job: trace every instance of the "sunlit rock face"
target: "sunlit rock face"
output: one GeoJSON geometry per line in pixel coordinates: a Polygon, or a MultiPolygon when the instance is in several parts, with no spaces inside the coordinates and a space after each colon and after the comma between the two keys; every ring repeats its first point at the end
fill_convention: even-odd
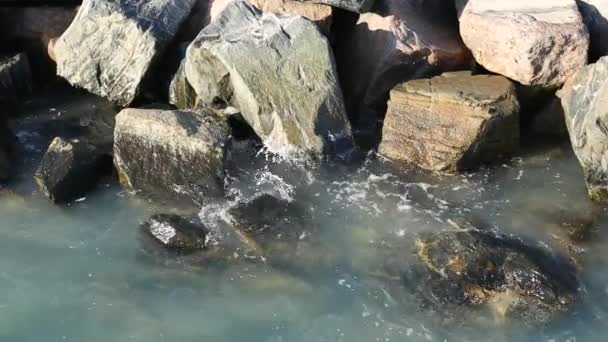
{"type": "Polygon", "coordinates": [[[55,43],[53,50],[57,65],[57,74],[67,80],[73,85],[84,88],[97,95],[105,97],[119,105],[126,107],[135,99],[146,76],[177,32],[180,25],[190,13],[194,0],[166,0],[146,1],[124,0],[115,1],[101,0],[85,0],[79,10],[73,22],[55,43]]]}
{"type": "Polygon", "coordinates": [[[573,149],[584,172],[589,194],[592,199],[603,201],[608,200],[608,113],[606,109],[608,105],[608,57],[603,57],[596,63],[586,67],[569,80],[558,93],[565,113],[565,117],[573,149]]]}
{"type": "Polygon", "coordinates": [[[491,0],[457,0],[456,3],[459,11],[460,33],[466,45],[472,52],[477,62],[490,71],[503,75],[525,85],[539,86],[549,88],[556,88],[561,86],[567,78],[586,65],[589,46],[589,34],[574,0],[538,0],[534,1],[520,0],[511,1],[491,0]]]}
{"type": "Polygon", "coordinates": [[[265,14],[244,1],[234,1],[227,5],[217,18],[201,32],[189,47],[186,55],[185,72],[188,81],[202,102],[209,106],[220,107],[231,106],[237,109],[270,150],[285,155],[308,154],[320,155],[328,151],[336,140],[350,140],[350,126],[346,116],[341,90],[338,82],[332,53],[328,41],[320,32],[316,25],[302,17],[265,14]]]}
{"type": "Polygon", "coordinates": [[[223,183],[225,174],[224,161],[226,145],[229,137],[229,128],[222,118],[217,118],[212,114],[203,115],[193,112],[146,109],[125,109],[117,115],[114,136],[114,163],[121,182],[127,189],[141,191],[145,194],[165,199],[174,199],[188,201],[199,204],[204,202],[206,198],[222,196],[224,192],[223,183]]]}

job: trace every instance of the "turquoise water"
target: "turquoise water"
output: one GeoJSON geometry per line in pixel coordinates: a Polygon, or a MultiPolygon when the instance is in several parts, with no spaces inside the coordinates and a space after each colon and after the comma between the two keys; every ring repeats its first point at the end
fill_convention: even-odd
{"type": "MultiPolygon", "coordinates": [[[[25,106],[16,127],[23,158],[20,176],[0,191],[0,341],[250,341],[254,342],[329,341],[604,341],[608,331],[608,247],[605,208],[593,206],[586,198],[581,172],[567,144],[537,149],[491,169],[464,176],[432,177],[422,173],[393,170],[371,155],[357,162],[328,164],[312,171],[269,161],[261,154],[253,161],[244,161],[228,181],[230,198],[246,198],[263,191],[301,203],[312,214],[300,238],[320,241],[323,247],[293,251],[298,260],[288,267],[279,267],[268,262],[238,257],[226,265],[205,264],[183,257],[153,253],[155,248],[142,239],[139,224],[155,212],[174,210],[125,193],[111,178],[105,181],[91,194],[62,208],[49,203],[36,190],[30,174],[44,149],[46,138],[37,124],[68,117],[104,107],[102,102],[77,93],[67,96],[54,96],[25,106]],[[528,327],[523,323],[489,317],[481,311],[467,310],[446,321],[441,314],[418,307],[416,300],[382,277],[381,267],[386,250],[406,244],[418,231],[443,229],[463,217],[485,226],[526,238],[573,257],[581,269],[582,284],[577,307],[545,327],[528,327]],[[584,234],[569,234],[578,226],[585,226],[584,234]]],[[[228,203],[218,202],[201,209],[200,214],[210,226],[216,225],[228,203]]]]}

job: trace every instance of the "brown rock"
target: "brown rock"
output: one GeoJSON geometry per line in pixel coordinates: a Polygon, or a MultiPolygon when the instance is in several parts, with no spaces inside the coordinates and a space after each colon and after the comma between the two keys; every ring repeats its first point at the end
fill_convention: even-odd
{"type": "Polygon", "coordinates": [[[389,159],[413,164],[425,169],[444,172],[454,172],[473,168],[482,162],[494,161],[501,155],[508,155],[516,149],[519,141],[518,102],[516,98],[514,85],[506,78],[499,76],[459,74],[411,81],[401,84],[391,91],[389,106],[384,122],[383,135],[378,152],[389,159]]]}
{"type": "Polygon", "coordinates": [[[506,1],[490,0],[456,0],[460,21],[460,31],[465,44],[470,48],[477,62],[492,72],[498,73],[526,85],[535,85],[550,88],[556,88],[562,85],[566,79],[587,63],[587,53],[589,46],[589,35],[578,10],[575,0],[537,0],[533,1],[523,0],[506,1]]]}
{"type": "Polygon", "coordinates": [[[455,10],[440,0],[421,1],[411,0],[378,0],[371,13],[365,13],[360,16],[355,28],[337,42],[336,53],[347,105],[352,118],[358,128],[373,129],[377,118],[383,114],[390,90],[399,83],[412,79],[431,76],[445,71],[465,69],[471,61],[469,52],[462,42],[458,33],[455,10]]]}

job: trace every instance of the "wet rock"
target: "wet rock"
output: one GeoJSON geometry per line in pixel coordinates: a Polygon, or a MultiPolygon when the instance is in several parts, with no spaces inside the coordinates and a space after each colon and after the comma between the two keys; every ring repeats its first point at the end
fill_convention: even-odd
{"type": "Polygon", "coordinates": [[[608,57],[602,57],[597,63],[587,66],[570,79],[558,93],[564,110],[566,123],[573,149],[583,170],[588,189],[589,195],[593,200],[603,201],[608,200],[608,165],[606,161],[608,154],[608,113],[605,109],[608,104],[608,57]]]}
{"type": "Polygon", "coordinates": [[[443,308],[456,307],[466,307],[487,310],[497,318],[504,318],[520,320],[525,324],[533,325],[546,323],[572,308],[577,298],[579,284],[575,269],[572,265],[540,248],[530,246],[518,239],[490,232],[485,232],[474,229],[421,233],[416,241],[416,260],[411,269],[401,274],[403,283],[406,288],[415,290],[426,306],[443,308]]]}
{"type": "Polygon", "coordinates": [[[605,40],[608,35],[608,1],[602,0],[577,0],[578,5],[584,21],[590,33],[590,50],[591,56],[594,60],[602,56],[608,55],[608,41],[605,40]]]}
{"type": "Polygon", "coordinates": [[[29,62],[27,55],[23,53],[18,54],[10,57],[4,56],[0,56],[0,105],[5,112],[7,108],[15,106],[19,100],[21,100],[31,93],[33,85],[29,62]]]}
{"type": "Polygon", "coordinates": [[[484,75],[470,76],[465,74],[443,76],[406,82],[393,89],[384,123],[379,151],[381,155],[395,161],[410,163],[429,170],[445,172],[455,172],[476,167],[479,163],[496,161],[501,155],[509,155],[518,149],[519,135],[518,105],[513,84],[505,77],[484,75]]]}
{"type": "Polygon", "coordinates": [[[532,2],[523,0],[505,2],[478,0],[456,0],[459,12],[460,32],[465,43],[471,50],[477,62],[490,71],[501,74],[525,85],[535,85],[550,88],[556,88],[562,85],[566,79],[587,63],[587,53],[589,46],[589,35],[578,10],[575,0],[540,0],[532,2]]]}
{"type": "Polygon", "coordinates": [[[185,58],[186,50],[188,45],[184,44],[179,47],[178,54],[181,60],[178,68],[171,81],[169,88],[169,102],[173,105],[180,109],[194,110],[195,111],[203,107],[201,102],[196,93],[186,78],[185,67],[185,58]]]}
{"type": "Polygon", "coordinates": [[[341,91],[338,83],[332,54],[327,40],[311,22],[300,17],[277,16],[270,14],[264,14],[244,1],[234,1],[227,5],[218,18],[203,30],[188,49],[186,60],[186,78],[204,104],[217,107],[232,106],[238,110],[272,152],[295,154],[303,152],[317,154],[326,151],[337,137],[350,137],[350,128],[345,112],[341,91]]]}
{"type": "Polygon", "coordinates": [[[425,1],[409,0],[378,0],[372,11],[361,15],[354,28],[336,39],[336,54],[347,107],[357,129],[366,130],[375,129],[377,120],[383,117],[390,90],[398,84],[413,79],[432,76],[441,72],[468,68],[472,60],[469,52],[462,42],[458,32],[458,25],[454,8],[438,0],[425,1]]]}
{"type": "Polygon", "coordinates": [[[169,250],[183,252],[190,252],[207,248],[207,229],[199,222],[195,219],[190,219],[174,214],[155,214],[142,225],[144,232],[162,246],[169,250]]]}
{"type": "Polygon", "coordinates": [[[149,195],[163,199],[172,199],[183,200],[199,204],[209,197],[223,196],[224,162],[226,145],[229,137],[229,129],[224,120],[209,112],[202,114],[191,112],[148,109],[126,109],[117,114],[114,135],[114,162],[122,185],[131,190],[140,190],[149,195]]]}
{"type": "Polygon", "coordinates": [[[15,138],[11,130],[7,126],[6,118],[0,113],[0,181],[8,180],[11,175],[12,171],[13,151],[13,147],[15,138]]]}
{"type": "Polygon", "coordinates": [[[363,13],[369,11],[372,7],[376,0],[297,0],[299,1],[316,3],[329,5],[330,6],[358,13],[363,13]]]}
{"type": "Polygon", "coordinates": [[[75,139],[67,140],[57,136],[50,144],[34,176],[36,183],[43,194],[54,202],[59,203],[65,203],[83,196],[96,185],[100,178],[108,174],[111,169],[111,158],[93,145],[75,139]]]}
{"type": "Polygon", "coordinates": [[[560,98],[554,97],[533,116],[530,126],[533,133],[544,136],[548,136],[558,138],[568,138],[568,132],[565,121],[563,108],[559,99],[560,98]]]}
{"type": "Polygon", "coordinates": [[[141,2],[130,0],[109,1],[105,0],[85,0],[80,8],[74,21],[55,43],[54,52],[57,62],[57,73],[74,85],[82,87],[95,94],[105,97],[122,106],[127,106],[136,98],[146,76],[176,33],[181,23],[189,14],[193,4],[193,0],[141,2]]]}

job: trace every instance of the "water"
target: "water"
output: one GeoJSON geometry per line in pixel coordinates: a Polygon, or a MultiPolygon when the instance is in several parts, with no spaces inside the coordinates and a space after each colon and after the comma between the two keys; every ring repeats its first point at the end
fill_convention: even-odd
{"type": "MultiPolygon", "coordinates": [[[[309,215],[305,226],[294,226],[305,248],[292,251],[298,261],[283,268],[269,261],[237,255],[226,265],[195,263],[179,256],[151,256],[137,226],[153,213],[173,210],[123,192],[111,178],[103,182],[95,192],[63,208],[51,204],[36,191],[30,175],[52,133],[41,134],[40,124],[62,127],[73,117],[105,108],[103,102],[80,93],[49,97],[25,105],[16,129],[22,150],[21,174],[0,192],[0,329],[0,341],[251,341],[255,342],[324,341],[604,341],[608,330],[608,276],[605,271],[608,261],[605,209],[588,202],[580,169],[567,144],[531,150],[502,165],[468,175],[439,177],[392,169],[373,156],[362,156],[359,161],[329,163],[310,171],[276,162],[262,153],[250,162],[243,162],[228,180],[229,201],[236,202],[264,191],[303,205],[309,215]],[[443,229],[460,224],[462,218],[481,226],[522,237],[572,257],[580,268],[582,282],[578,304],[572,311],[543,327],[531,328],[517,322],[499,321],[481,311],[469,310],[448,321],[440,312],[421,309],[412,296],[394,287],[394,282],[383,277],[381,267],[387,251],[407,245],[418,231],[443,229]]],[[[209,226],[222,225],[229,202],[211,203],[199,212],[209,226]]]]}

